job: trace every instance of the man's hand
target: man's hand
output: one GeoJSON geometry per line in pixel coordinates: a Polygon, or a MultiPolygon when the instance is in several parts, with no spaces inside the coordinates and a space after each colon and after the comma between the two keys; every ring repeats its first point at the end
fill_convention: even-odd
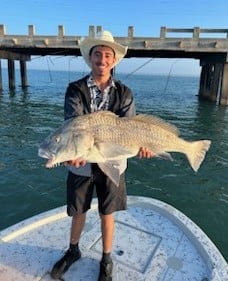
{"type": "Polygon", "coordinates": [[[73,160],[72,160],[65,162],[65,165],[69,165],[74,166],[77,168],[82,167],[86,165],[86,160],[79,159],[75,159],[73,160]]]}
{"type": "Polygon", "coordinates": [[[150,158],[156,156],[156,154],[151,151],[146,147],[141,147],[139,151],[137,156],[140,158],[150,158]]]}

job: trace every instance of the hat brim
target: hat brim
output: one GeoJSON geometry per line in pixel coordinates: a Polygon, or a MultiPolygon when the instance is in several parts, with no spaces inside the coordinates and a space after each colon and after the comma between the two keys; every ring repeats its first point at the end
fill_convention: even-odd
{"type": "Polygon", "coordinates": [[[115,42],[106,41],[87,37],[87,38],[80,40],[79,45],[81,54],[83,57],[88,66],[91,68],[90,58],[89,53],[92,47],[99,46],[101,45],[109,47],[113,49],[115,53],[115,58],[116,60],[114,66],[113,64],[113,68],[115,66],[123,59],[127,52],[128,47],[126,46],[124,46],[115,42]]]}

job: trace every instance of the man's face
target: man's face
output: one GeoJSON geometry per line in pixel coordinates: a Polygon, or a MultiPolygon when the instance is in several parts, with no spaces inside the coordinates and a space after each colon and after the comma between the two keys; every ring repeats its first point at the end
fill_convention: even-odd
{"type": "Polygon", "coordinates": [[[114,51],[110,47],[104,46],[95,46],[92,50],[90,57],[90,59],[92,70],[93,73],[98,76],[103,76],[107,75],[109,76],[115,62],[116,61],[114,51]]]}

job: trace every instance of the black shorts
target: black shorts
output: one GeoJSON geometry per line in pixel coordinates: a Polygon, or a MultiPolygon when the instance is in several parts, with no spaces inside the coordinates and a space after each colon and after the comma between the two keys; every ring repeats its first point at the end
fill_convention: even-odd
{"type": "Polygon", "coordinates": [[[96,191],[98,200],[98,208],[100,213],[104,215],[110,214],[116,211],[125,210],[127,206],[126,203],[126,191],[125,176],[123,173],[120,178],[120,182],[119,186],[116,186],[99,168],[97,164],[92,164],[92,173],[91,177],[87,177],[76,175],[70,172],[68,173],[67,184],[67,212],[69,216],[72,216],[84,213],[90,208],[94,190],[94,186],[96,187],[96,191]]]}

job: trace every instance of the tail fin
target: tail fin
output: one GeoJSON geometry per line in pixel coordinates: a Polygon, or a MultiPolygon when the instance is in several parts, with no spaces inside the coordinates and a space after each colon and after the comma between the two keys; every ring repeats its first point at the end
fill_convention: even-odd
{"type": "Polygon", "coordinates": [[[192,142],[190,151],[188,151],[187,156],[187,157],[192,168],[196,173],[201,164],[205,157],[206,152],[209,150],[211,143],[211,141],[207,140],[200,140],[202,141],[198,141],[192,142]]]}

